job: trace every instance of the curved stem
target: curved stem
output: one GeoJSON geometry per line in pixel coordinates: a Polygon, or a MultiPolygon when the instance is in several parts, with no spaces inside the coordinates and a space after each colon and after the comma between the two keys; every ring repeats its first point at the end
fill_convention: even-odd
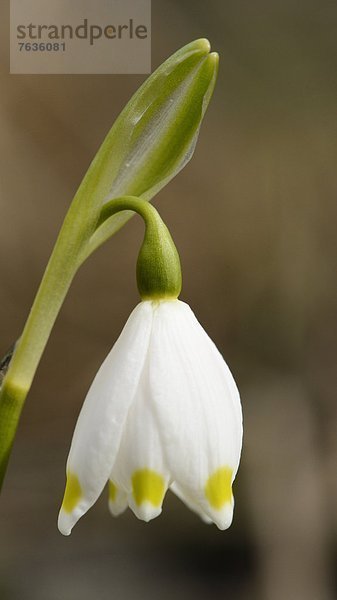
{"type": "Polygon", "coordinates": [[[157,225],[163,222],[158,212],[152,204],[145,200],[135,196],[123,196],[112,200],[111,200],[104,204],[101,210],[94,234],[91,236],[91,240],[95,236],[101,225],[107,221],[112,216],[121,211],[129,210],[138,213],[144,220],[147,226],[157,225]]]}
{"type": "MultiPolygon", "coordinates": [[[[95,230],[85,246],[84,246],[79,260],[81,264],[99,247],[106,241],[106,231],[109,226],[109,219],[119,213],[138,213],[144,220],[146,227],[156,228],[162,221],[160,216],[156,209],[147,201],[141,198],[134,196],[121,196],[105,203],[102,208],[100,214],[95,230]]],[[[123,214],[121,216],[121,227],[124,223],[123,214]]],[[[116,231],[119,229],[118,225],[115,230],[116,231]]]]}

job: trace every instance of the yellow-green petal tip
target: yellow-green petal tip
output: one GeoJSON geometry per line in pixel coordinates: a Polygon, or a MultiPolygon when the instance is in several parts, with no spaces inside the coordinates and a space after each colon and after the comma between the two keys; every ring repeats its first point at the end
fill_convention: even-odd
{"type": "Polygon", "coordinates": [[[230,467],[221,467],[214,472],[207,480],[205,488],[205,494],[208,501],[212,508],[219,510],[227,503],[231,503],[233,498],[232,491],[232,480],[233,472],[230,467]]]}
{"type": "Polygon", "coordinates": [[[74,474],[69,472],[67,475],[67,480],[65,492],[62,505],[62,510],[67,513],[71,513],[80,501],[82,497],[82,489],[78,477],[74,474]]]}
{"type": "Polygon", "coordinates": [[[165,483],[163,477],[155,471],[146,468],[134,472],[132,479],[132,491],[135,502],[138,506],[147,501],[155,507],[160,507],[162,503],[165,493],[165,483]]]}

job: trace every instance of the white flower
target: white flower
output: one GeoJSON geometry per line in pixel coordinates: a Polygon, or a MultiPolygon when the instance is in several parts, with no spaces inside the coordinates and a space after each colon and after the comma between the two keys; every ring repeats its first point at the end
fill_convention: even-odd
{"type": "Polygon", "coordinates": [[[147,301],[136,305],[118,340],[102,365],[87,395],[75,429],[67,465],[67,485],[58,523],[61,532],[67,536],[76,522],[95,502],[109,480],[109,506],[112,514],[119,515],[128,505],[138,518],[148,521],[160,514],[165,493],[169,488],[207,522],[213,522],[221,529],[229,528],[232,520],[233,506],[232,484],[238,468],[242,442],[242,416],[239,394],[232,375],[218,350],[199,323],[188,305],[178,300],[147,301]]]}

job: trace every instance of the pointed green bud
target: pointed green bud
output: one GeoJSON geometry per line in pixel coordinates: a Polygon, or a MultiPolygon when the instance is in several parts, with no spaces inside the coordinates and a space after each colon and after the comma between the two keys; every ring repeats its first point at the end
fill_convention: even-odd
{"type": "MultiPolygon", "coordinates": [[[[210,52],[210,43],[204,39],[199,39],[185,46],[170,57],[149,77],[134,95],[120,114],[95,157],[75,197],[74,205],[77,211],[80,206],[84,215],[87,208],[89,221],[95,214],[97,219],[99,212],[107,200],[122,196],[131,195],[149,200],[162,188],[183,168],[193,155],[201,123],[212,94],[216,80],[218,65],[218,55],[210,52]]],[[[103,243],[131,217],[130,213],[118,214],[95,233],[95,248],[103,243]]]]}

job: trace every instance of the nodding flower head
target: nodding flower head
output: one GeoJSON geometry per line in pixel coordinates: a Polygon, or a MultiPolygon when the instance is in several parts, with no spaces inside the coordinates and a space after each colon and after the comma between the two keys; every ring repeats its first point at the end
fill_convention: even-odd
{"type": "Polygon", "coordinates": [[[234,504],[232,486],[238,467],[242,442],[242,416],[239,394],[233,378],[223,358],[196,318],[189,306],[177,299],[181,288],[181,273],[179,256],[169,232],[152,205],[138,199],[128,197],[112,201],[106,208],[106,216],[125,209],[135,210],[145,219],[146,229],[137,264],[137,282],[142,301],[134,309],[119,338],[99,370],[86,398],[75,429],[67,465],[67,484],[59,518],[59,530],[67,536],[76,522],[94,503],[108,481],[110,512],[118,516],[128,505],[138,518],[149,521],[161,513],[164,496],[168,487],[206,522],[213,522],[222,530],[231,525],[234,504]]]}
{"type": "Polygon", "coordinates": [[[108,482],[110,512],[117,516],[129,506],[138,518],[149,521],[161,513],[165,493],[169,487],[191,509],[207,522],[213,522],[222,530],[231,525],[234,504],[232,486],[238,468],[242,442],[242,416],[239,394],[233,378],[223,358],[187,304],[176,299],[145,300],[136,306],[117,341],[100,368],[86,398],[75,429],[67,465],[67,484],[58,522],[60,531],[67,536],[78,520],[94,503],[108,482]]]}

